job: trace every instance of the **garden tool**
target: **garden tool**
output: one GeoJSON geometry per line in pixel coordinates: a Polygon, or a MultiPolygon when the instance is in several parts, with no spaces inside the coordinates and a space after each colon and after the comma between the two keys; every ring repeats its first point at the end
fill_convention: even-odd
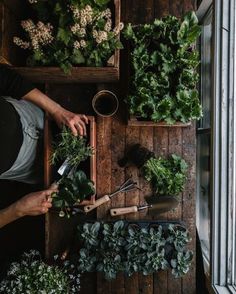
{"type": "Polygon", "coordinates": [[[109,201],[114,196],[119,193],[127,192],[131,191],[135,189],[140,189],[137,187],[137,183],[132,180],[132,178],[130,178],[124,182],[116,191],[110,194],[104,196],[95,201],[95,203],[91,205],[88,205],[84,207],[84,210],[86,213],[91,211],[101,205],[109,201]]]}
{"type": "Polygon", "coordinates": [[[147,203],[146,205],[137,206],[137,205],[127,207],[110,209],[110,212],[111,216],[115,216],[132,213],[147,209],[148,209],[148,213],[153,216],[154,215],[158,215],[162,213],[167,212],[174,208],[178,205],[179,201],[175,197],[171,196],[154,196],[150,197],[146,197],[145,199],[147,203]]]}

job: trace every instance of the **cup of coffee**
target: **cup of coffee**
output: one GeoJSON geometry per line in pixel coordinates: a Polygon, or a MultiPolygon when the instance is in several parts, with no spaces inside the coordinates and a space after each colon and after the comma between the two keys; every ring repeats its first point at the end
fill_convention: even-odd
{"type": "Polygon", "coordinates": [[[117,96],[112,92],[108,90],[101,90],[93,97],[92,102],[92,106],[95,112],[99,115],[103,117],[109,117],[115,114],[118,109],[119,103],[117,96]]]}

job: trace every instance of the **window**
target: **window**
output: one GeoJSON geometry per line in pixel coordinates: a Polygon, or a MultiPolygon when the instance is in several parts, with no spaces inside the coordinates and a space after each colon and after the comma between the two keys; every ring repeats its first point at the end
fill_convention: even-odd
{"type": "Polygon", "coordinates": [[[201,94],[204,116],[197,129],[198,148],[197,157],[198,166],[197,175],[197,224],[203,252],[206,272],[210,272],[212,287],[216,293],[236,293],[236,77],[235,73],[236,63],[236,40],[235,1],[231,0],[218,1],[214,1],[211,11],[206,13],[209,7],[210,0],[202,0],[199,10],[202,22],[201,51],[201,94]]]}

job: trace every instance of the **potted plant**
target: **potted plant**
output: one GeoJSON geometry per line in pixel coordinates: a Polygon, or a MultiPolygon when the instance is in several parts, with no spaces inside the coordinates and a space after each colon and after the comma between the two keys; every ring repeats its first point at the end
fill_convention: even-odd
{"type": "Polygon", "coordinates": [[[191,239],[186,229],[182,225],[168,224],[159,224],[155,222],[156,226],[144,226],[140,223],[131,223],[123,221],[117,221],[113,223],[95,222],[85,223],[79,226],[79,233],[80,249],[79,251],[78,270],[82,272],[91,272],[98,271],[104,273],[106,279],[110,280],[116,278],[117,273],[122,272],[129,276],[136,272],[140,272],[144,275],[148,275],[161,270],[172,269],[172,273],[177,277],[183,276],[189,269],[192,258],[192,252],[186,250],[186,245],[191,239]]]}
{"type": "Polygon", "coordinates": [[[34,250],[30,250],[32,251],[23,254],[20,260],[11,264],[9,269],[7,272],[5,279],[0,282],[0,292],[5,294],[9,293],[28,293],[32,294],[44,293],[51,294],[55,293],[60,294],[65,294],[78,293],[80,289],[80,275],[77,270],[76,266],[68,260],[54,265],[50,265],[44,262],[40,257],[40,253],[34,250]]]}
{"type": "Polygon", "coordinates": [[[130,116],[129,125],[141,125],[182,126],[194,119],[199,119],[202,115],[202,111],[198,96],[196,85],[198,81],[198,74],[196,70],[199,63],[198,51],[195,49],[194,44],[200,33],[200,27],[198,24],[198,20],[194,12],[189,12],[184,17],[182,21],[173,16],[167,16],[161,19],[156,19],[152,24],[148,24],[133,26],[130,23],[125,30],[124,35],[127,39],[132,41],[133,47],[131,54],[131,59],[133,71],[131,82],[131,89],[127,98],[127,102],[130,116]]]}
{"type": "Polygon", "coordinates": [[[63,126],[62,130],[54,144],[54,149],[51,156],[51,164],[56,165],[59,161],[60,165],[63,161],[64,162],[62,166],[64,165],[65,171],[62,177],[57,181],[58,185],[58,192],[53,193],[53,199],[52,203],[54,208],[60,208],[59,216],[63,217],[65,214],[69,217],[73,211],[72,207],[75,205],[83,204],[83,201],[92,197],[94,198],[95,193],[95,189],[93,181],[89,179],[83,170],[81,170],[80,164],[86,160],[94,154],[94,150],[91,146],[87,144],[87,139],[79,136],[75,137],[67,127],[63,126]],[[69,173],[66,171],[69,167],[69,173]]]}
{"type": "Polygon", "coordinates": [[[157,158],[153,152],[139,144],[132,144],[126,151],[124,157],[119,160],[118,162],[120,166],[124,166],[129,163],[134,165],[140,169],[141,173],[146,180],[150,182],[156,195],[166,195],[176,196],[182,192],[187,178],[186,174],[188,166],[184,159],[174,154],[171,155],[167,158],[161,157],[157,158]]]}
{"type": "MultiPolygon", "coordinates": [[[[85,81],[106,81],[117,80],[119,77],[119,51],[122,47],[119,36],[124,24],[120,22],[120,0],[94,0],[82,1],[64,0],[51,1],[39,0],[35,1],[27,0],[30,4],[29,13],[29,18],[21,21],[21,25],[25,37],[18,37],[19,31],[13,39],[14,44],[28,53],[26,61],[26,66],[31,68],[29,74],[24,67],[15,67],[19,72],[37,82],[54,81],[58,82],[62,81],[66,82],[85,81]]],[[[14,12],[12,19],[18,23],[19,16],[15,19],[14,12]]]]}

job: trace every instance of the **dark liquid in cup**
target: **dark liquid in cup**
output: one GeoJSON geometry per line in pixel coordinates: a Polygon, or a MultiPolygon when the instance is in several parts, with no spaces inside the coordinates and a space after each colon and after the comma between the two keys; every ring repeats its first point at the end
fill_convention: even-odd
{"type": "Polygon", "coordinates": [[[104,95],[99,96],[95,102],[95,104],[94,106],[98,113],[102,115],[110,115],[112,114],[116,111],[117,107],[117,100],[112,95],[106,94],[102,94],[104,95]]]}

